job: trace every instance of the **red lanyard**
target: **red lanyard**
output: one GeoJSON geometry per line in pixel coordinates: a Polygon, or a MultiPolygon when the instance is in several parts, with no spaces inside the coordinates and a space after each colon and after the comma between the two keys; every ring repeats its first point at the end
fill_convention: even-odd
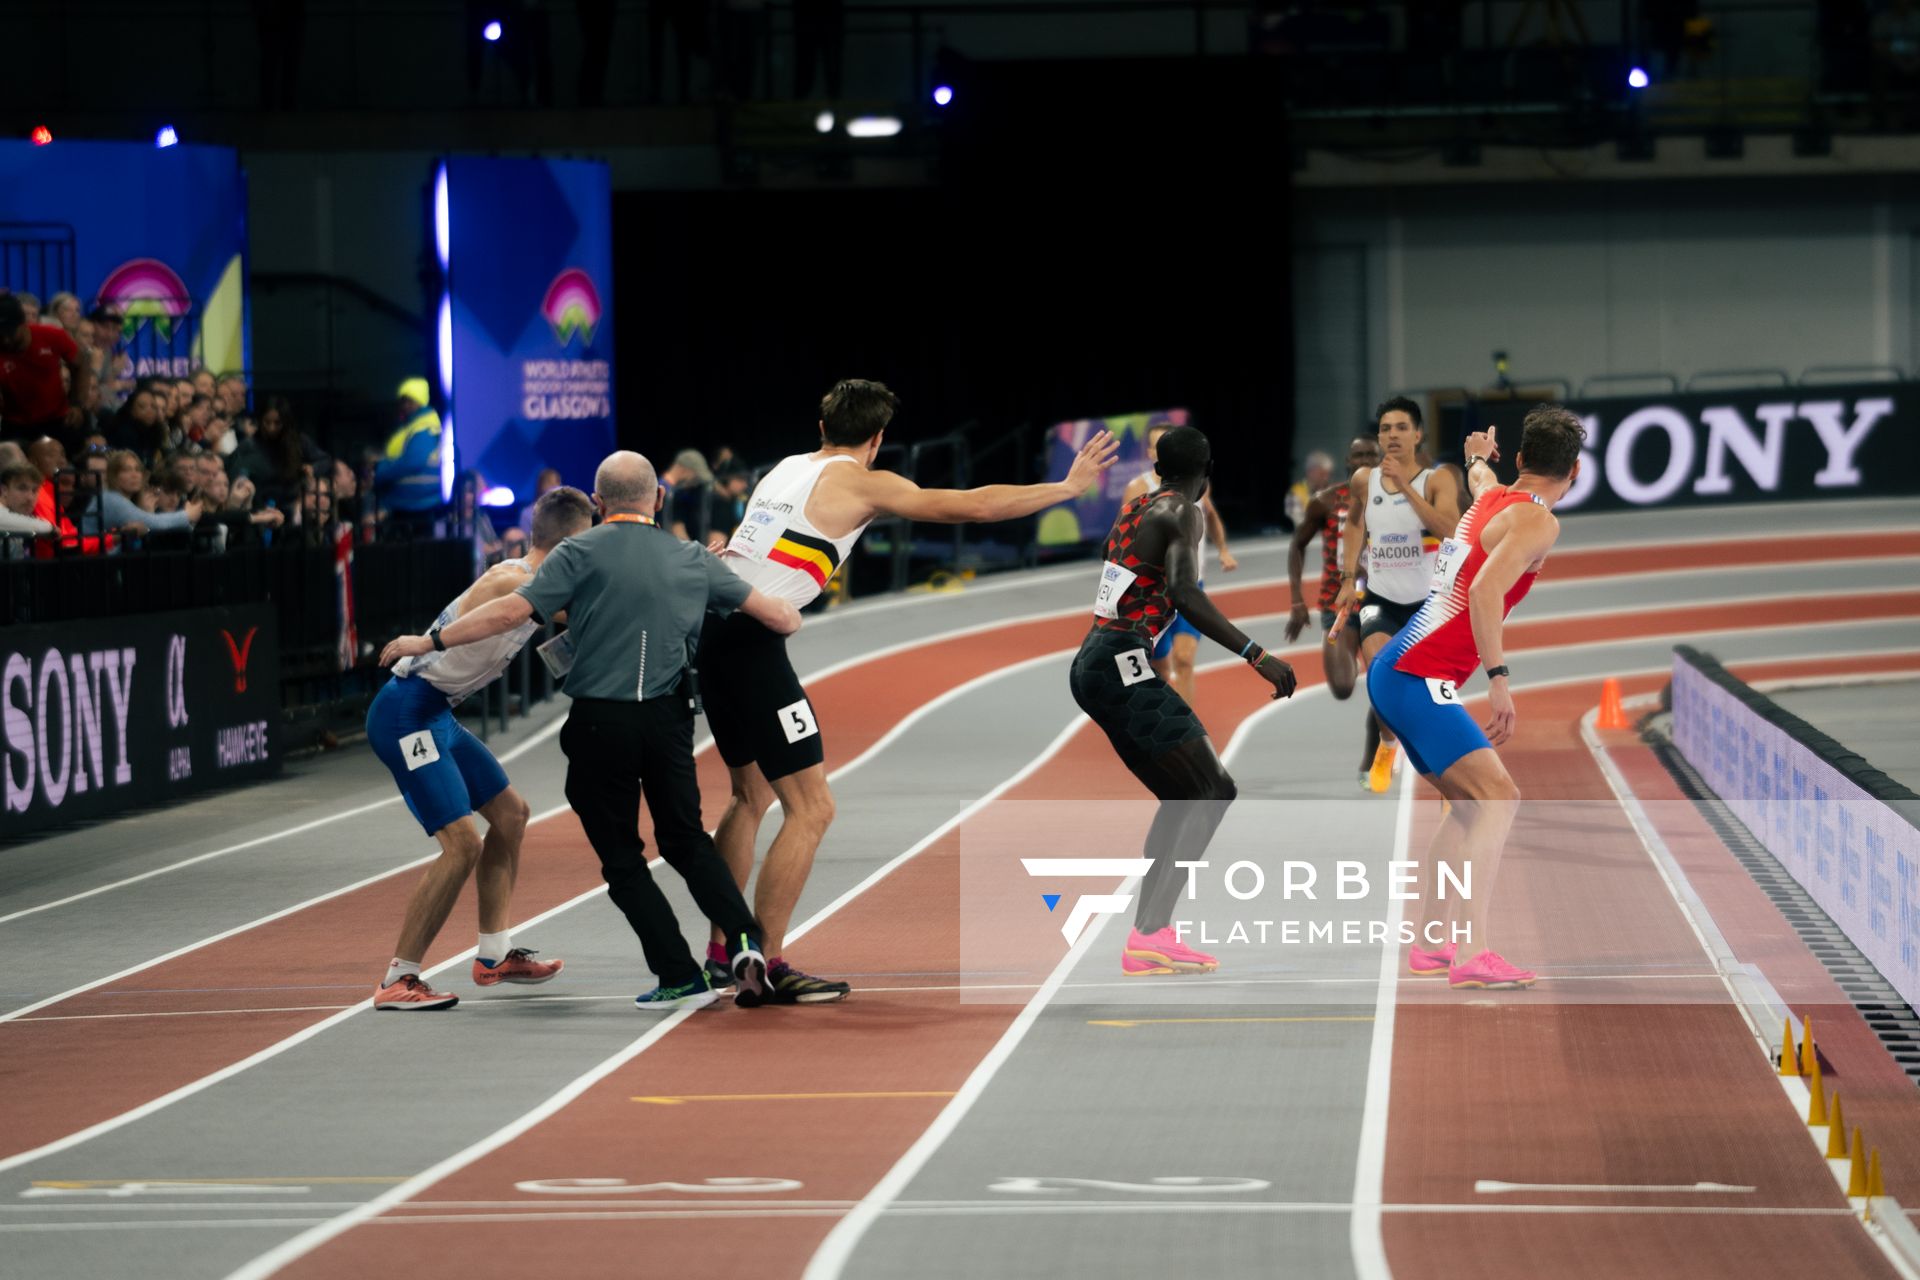
{"type": "Polygon", "coordinates": [[[653,517],[632,513],[613,513],[607,515],[604,520],[605,523],[633,523],[653,526],[657,526],[657,520],[653,517]]]}

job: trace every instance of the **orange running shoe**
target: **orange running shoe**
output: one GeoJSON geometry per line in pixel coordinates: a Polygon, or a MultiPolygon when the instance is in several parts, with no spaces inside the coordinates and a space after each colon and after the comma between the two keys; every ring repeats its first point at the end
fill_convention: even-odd
{"type": "Polygon", "coordinates": [[[1385,793],[1390,789],[1396,761],[1397,749],[1395,745],[1383,742],[1378,748],[1368,778],[1370,790],[1375,793],[1385,793]]]}
{"type": "Polygon", "coordinates": [[[373,1002],[376,1010],[428,1011],[451,1008],[458,1003],[458,995],[433,991],[420,975],[404,974],[393,984],[377,989],[373,1002]]]}
{"type": "Polygon", "coordinates": [[[525,948],[513,948],[504,959],[489,967],[477,958],[473,962],[472,979],[476,985],[484,987],[505,983],[535,985],[547,982],[557,976],[564,967],[564,960],[542,962],[532,959],[538,952],[525,948]]]}

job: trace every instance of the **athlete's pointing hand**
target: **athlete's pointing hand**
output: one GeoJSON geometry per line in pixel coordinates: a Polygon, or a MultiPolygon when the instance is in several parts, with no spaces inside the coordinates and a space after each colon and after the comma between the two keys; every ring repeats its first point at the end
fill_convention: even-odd
{"type": "Polygon", "coordinates": [[[1276,700],[1289,697],[1295,692],[1297,680],[1295,673],[1289,664],[1270,653],[1266,653],[1261,658],[1255,669],[1258,674],[1272,684],[1276,691],[1273,696],[1276,700]]]}
{"type": "Polygon", "coordinates": [[[1483,431],[1472,433],[1466,437],[1463,443],[1463,456],[1469,459],[1480,458],[1490,462],[1498,461],[1500,456],[1494,428],[1490,427],[1483,431]]]}
{"type": "Polygon", "coordinates": [[[1114,464],[1120,444],[1109,432],[1103,430],[1094,434],[1079,451],[1065,479],[1065,485],[1077,492],[1088,489],[1114,464]]]}

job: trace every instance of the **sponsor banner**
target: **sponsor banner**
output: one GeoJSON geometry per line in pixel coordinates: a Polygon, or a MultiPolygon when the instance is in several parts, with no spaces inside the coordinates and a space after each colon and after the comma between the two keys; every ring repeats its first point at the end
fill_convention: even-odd
{"type": "Polygon", "coordinates": [[[606,165],[592,162],[454,157],[446,160],[436,199],[447,291],[441,319],[441,378],[449,402],[459,469],[477,471],[490,486],[509,488],[520,501],[531,497],[539,470],[556,466],[566,482],[589,489],[595,467],[614,446],[613,342],[610,175],[606,165]]]}
{"type": "Polygon", "coordinates": [[[246,190],[236,151],[226,147],[62,140],[44,147],[22,140],[0,142],[0,239],[9,251],[0,257],[0,285],[36,293],[45,304],[56,290],[74,290],[85,308],[103,302],[124,315],[122,376],[183,376],[202,366],[221,374],[247,369],[245,309],[246,190]]]}
{"type": "MultiPolygon", "coordinates": [[[[1920,494],[1920,384],[1871,383],[1858,385],[1751,389],[1743,391],[1572,401],[1566,406],[1579,414],[1589,433],[1577,484],[1557,510],[1607,510],[1832,497],[1920,494]]],[[[1477,401],[1451,420],[1460,426],[1448,433],[1447,447],[1456,458],[1464,431],[1496,426],[1503,458],[1497,469],[1504,480],[1513,478],[1523,419],[1532,402],[1477,401]]]]}
{"type": "Polygon", "coordinates": [[[7,628],[0,632],[0,781],[0,835],[11,837],[62,821],[109,816],[129,808],[272,773],[277,768],[280,680],[274,615],[270,607],[256,605],[7,628]]]}
{"type": "Polygon", "coordinates": [[[1756,838],[1769,850],[1909,1004],[1920,1003],[1920,834],[1912,802],[1878,797],[1861,779],[1869,771],[1859,759],[1816,749],[1762,713],[1754,704],[1773,705],[1757,695],[1742,696],[1677,654],[1672,683],[1674,739],[1682,754],[1756,838]]]}
{"type": "Polygon", "coordinates": [[[1039,519],[1037,541],[1040,546],[1071,546],[1105,538],[1120,510],[1124,490],[1131,481],[1151,468],[1146,446],[1146,434],[1151,427],[1163,424],[1170,426],[1187,425],[1190,416],[1184,408],[1059,423],[1048,434],[1048,480],[1057,483],[1065,479],[1078,452],[1092,435],[1103,429],[1111,433],[1121,444],[1115,463],[1096,484],[1079,497],[1044,510],[1039,519]]]}

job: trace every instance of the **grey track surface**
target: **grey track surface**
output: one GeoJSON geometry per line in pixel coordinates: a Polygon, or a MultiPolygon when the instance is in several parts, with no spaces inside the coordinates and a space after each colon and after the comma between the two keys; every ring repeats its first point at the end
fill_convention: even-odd
{"type": "Polygon", "coordinates": [[[1908,679],[1820,687],[1769,689],[1768,694],[1785,709],[1802,718],[1907,787],[1920,790],[1920,736],[1915,735],[1915,725],[1920,723],[1920,680],[1908,679]]]}
{"type": "MultiPolygon", "coordinates": [[[[854,1253],[848,1275],[1145,1274],[1128,1259],[1177,1257],[1194,1274],[1262,1275],[1259,1259],[1295,1258],[1297,1275],[1349,1274],[1348,1220],[1371,1027],[1366,1021],[1091,1027],[1089,1020],[1161,1016],[1182,993],[1112,992],[1109,947],[1081,965],[963,1122],[854,1253]],[[1127,1210],[911,1214],[914,1203],[997,1201],[990,1185],[1008,1175],[1136,1182],[1171,1175],[1247,1176],[1271,1185],[1242,1199],[1303,1208],[1241,1215],[1166,1209],[1179,1195],[1087,1191],[1080,1199],[1125,1200],[1127,1210]]],[[[320,1183],[300,1195],[23,1199],[36,1180],[308,1177],[392,1179],[412,1174],[493,1132],[633,1041],[646,1027],[627,1001],[646,984],[625,922],[597,898],[544,923],[527,942],[570,961],[565,986],[500,997],[467,989],[457,1017],[352,1019],[194,1096],[83,1144],[0,1173],[0,1276],[184,1278],[222,1274],[309,1225],[386,1188],[382,1181],[320,1183]]],[[[10,970],[1,1014],[431,852],[398,803],[0,925],[0,938],[49,962],[10,970]]],[[[841,818],[823,849],[797,918],[805,919],[1035,756],[1077,715],[1064,687],[1064,659],[1008,673],[927,715],[886,751],[836,781],[841,818]]],[[[272,782],[0,850],[0,917],[387,796],[390,783],[364,747],[296,766],[272,782]]],[[[812,623],[792,644],[801,674],[952,630],[1082,607],[1089,593],[1085,564],[953,594],[856,604],[812,623]]],[[[1352,796],[1362,703],[1307,696],[1251,723],[1231,762],[1245,797],[1352,796]]],[[[1522,617],[1789,593],[1885,590],[1920,585],[1920,559],[1767,574],[1737,571],[1541,585],[1522,617]]],[[[1820,610],[1826,621],[1695,639],[1725,659],[1871,651],[1911,645],[1910,623],[1847,623],[1843,611],[1820,610]]],[[[1565,546],[1764,534],[1783,518],[1779,507],[1664,518],[1589,516],[1566,521],[1565,546]]],[[[1546,653],[1528,661],[1527,680],[1664,666],[1672,639],[1546,653]]],[[[1823,532],[1920,525],[1915,504],[1847,503],[1818,509],[1823,532]]],[[[537,812],[560,804],[561,760],[548,740],[508,767],[537,812]]],[[[1392,804],[1384,799],[1307,821],[1342,822],[1383,861],[1391,848],[1392,804]]],[[[1284,543],[1243,544],[1240,574],[1217,578],[1220,587],[1284,575],[1284,543]]],[[[1373,993],[1362,977],[1348,1006],[1270,1001],[1248,1011],[1267,1017],[1372,1013],[1373,993]]],[[[542,728],[538,718],[494,743],[502,753],[542,728]]],[[[675,876],[665,884],[684,922],[695,918],[675,876]]],[[[1279,619],[1263,619],[1254,629],[1277,639],[1279,619]]],[[[840,975],[871,987],[886,975],[840,975]]]]}

